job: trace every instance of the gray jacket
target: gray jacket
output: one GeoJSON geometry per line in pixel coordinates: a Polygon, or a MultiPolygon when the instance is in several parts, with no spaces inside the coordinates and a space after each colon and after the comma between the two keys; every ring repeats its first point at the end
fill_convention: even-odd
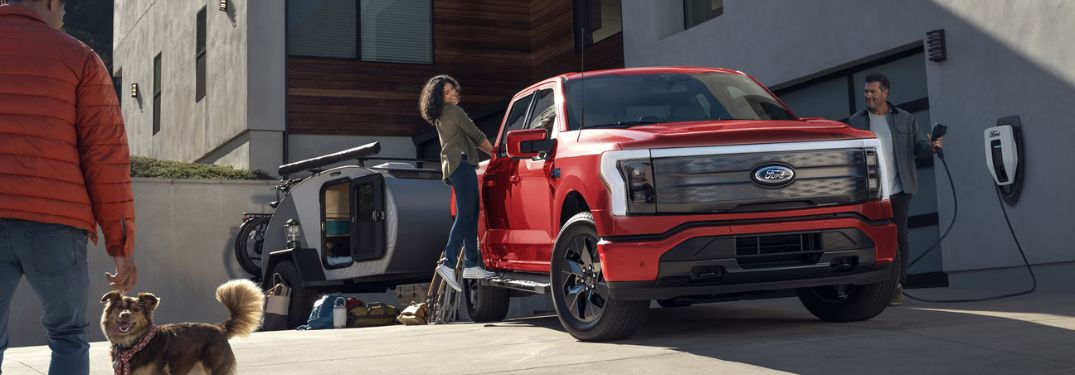
{"type": "MultiPolygon", "coordinates": [[[[914,194],[917,190],[917,178],[915,158],[931,156],[934,152],[932,145],[926,138],[918,133],[916,121],[913,115],[888,103],[890,111],[886,116],[891,129],[892,137],[892,144],[895,163],[903,192],[907,194],[914,194]]],[[[848,124],[855,128],[863,130],[870,130],[868,111],[864,110],[854,114],[848,120],[848,124]]]]}

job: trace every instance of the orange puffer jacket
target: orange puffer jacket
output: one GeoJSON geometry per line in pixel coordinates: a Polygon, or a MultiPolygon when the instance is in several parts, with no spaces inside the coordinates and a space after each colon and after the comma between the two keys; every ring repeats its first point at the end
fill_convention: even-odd
{"type": "Polygon", "coordinates": [[[99,57],[88,47],[72,37],[50,27],[32,10],[20,6],[0,5],[0,218],[62,224],[87,230],[92,241],[97,242],[97,224],[103,229],[107,251],[111,256],[132,255],[135,229],[128,146],[123,122],[110,76],[99,57]]]}

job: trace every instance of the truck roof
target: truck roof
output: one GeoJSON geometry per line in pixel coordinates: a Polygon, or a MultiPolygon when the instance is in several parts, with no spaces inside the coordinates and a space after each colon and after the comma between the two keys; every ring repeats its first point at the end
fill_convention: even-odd
{"type": "Polygon", "coordinates": [[[629,68],[611,69],[592,71],[588,71],[584,73],[573,72],[562,74],[557,77],[567,80],[582,78],[583,76],[590,77],[612,75],[656,74],[663,73],[694,73],[717,72],[745,75],[745,73],[737,70],[721,68],[678,66],[669,66],[665,67],[645,67],[629,68]]]}

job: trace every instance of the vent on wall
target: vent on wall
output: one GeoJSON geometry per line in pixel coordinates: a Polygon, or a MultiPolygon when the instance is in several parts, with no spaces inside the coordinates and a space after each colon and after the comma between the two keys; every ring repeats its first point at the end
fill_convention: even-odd
{"type": "Polygon", "coordinates": [[[938,62],[946,60],[946,48],[945,31],[942,29],[927,31],[926,45],[929,60],[936,62],[938,62]]]}

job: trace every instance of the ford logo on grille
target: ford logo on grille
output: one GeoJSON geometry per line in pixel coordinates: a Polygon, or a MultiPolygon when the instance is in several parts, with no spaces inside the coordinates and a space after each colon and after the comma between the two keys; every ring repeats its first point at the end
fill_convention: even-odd
{"type": "Polygon", "coordinates": [[[777,164],[761,165],[754,170],[752,176],[752,181],[759,186],[769,188],[783,187],[791,183],[795,180],[795,171],[789,166],[777,164]]]}

